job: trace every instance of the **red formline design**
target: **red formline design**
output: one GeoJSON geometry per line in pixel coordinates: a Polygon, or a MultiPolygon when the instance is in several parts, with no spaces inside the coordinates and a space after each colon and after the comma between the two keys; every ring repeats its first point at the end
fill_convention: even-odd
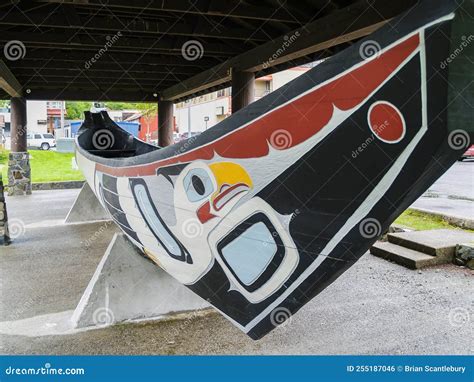
{"type": "Polygon", "coordinates": [[[96,164],[96,170],[116,177],[137,177],[155,175],[158,168],[178,163],[186,163],[196,160],[211,160],[215,154],[225,158],[257,158],[265,156],[269,153],[270,146],[277,150],[285,150],[304,142],[326,126],[333,116],[335,107],[343,111],[349,110],[360,104],[386,80],[418,47],[420,43],[420,37],[418,33],[389,49],[378,57],[369,60],[360,66],[300,97],[240,128],[221,137],[214,141],[190,151],[165,159],[148,164],[126,167],[111,167],[100,164],[96,164]],[[286,137],[277,137],[280,130],[289,135],[286,137]],[[288,140],[282,145],[277,143],[279,138],[288,140]]]}

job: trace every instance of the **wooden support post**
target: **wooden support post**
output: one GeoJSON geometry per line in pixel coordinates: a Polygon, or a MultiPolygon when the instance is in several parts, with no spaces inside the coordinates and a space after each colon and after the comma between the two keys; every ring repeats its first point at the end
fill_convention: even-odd
{"type": "Polygon", "coordinates": [[[22,97],[12,97],[11,100],[11,152],[27,152],[27,114],[26,99],[22,97]]]}
{"type": "Polygon", "coordinates": [[[159,146],[164,147],[170,145],[174,143],[173,136],[173,101],[158,101],[158,142],[159,146]]]}
{"type": "Polygon", "coordinates": [[[13,97],[11,100],[11,151],[9,155],[8,182],[8,191],[9,195],[20,195],[31,194],[31,174],[29,160],[29,155],[27,149],[27,112],[26,99],[22,97],[13,97]]]}
{"type": "Polygon", "coordinates": [[[248,105],[254,101],[255,75],[251,72],[245,72],[234,69],[232,71],[232,111],[233,113],[248,105]]]}

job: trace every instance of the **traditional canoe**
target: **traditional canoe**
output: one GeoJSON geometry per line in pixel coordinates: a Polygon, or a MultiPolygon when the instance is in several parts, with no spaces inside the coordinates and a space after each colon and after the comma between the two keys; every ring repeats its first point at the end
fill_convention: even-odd
{"type": "Polygon", "coordinates": [[[464,90],[473,82],[471,33],[470,17],[463,17],[463,8],[450,1],[423,1],[370,36],[322,63],[285,86],[246,107],[200,135],[168,147],[158,148],[140,141],[118,127],[105,113],[87,114],[76,141],[76,159],[91,188],[123,232],[147,256],[171,275],[210,303],[251,338],[258,339],[286,320],[357,261],[400,214],[460,157],[472,138],[473,92],[464,90]]]}

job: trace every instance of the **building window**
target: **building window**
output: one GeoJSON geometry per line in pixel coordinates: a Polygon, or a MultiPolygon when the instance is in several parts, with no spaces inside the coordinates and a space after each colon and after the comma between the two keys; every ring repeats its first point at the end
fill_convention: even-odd
{"type": "Polygon", "coordinates": [[[60,101],[48,101],[47,104],[47,108],[50,109],[61,109],[62,105],[62,102],[60,101]]]}
{"type": "Polygon", "coordinates": [[[271,81],[266,81],[265,84],[265,88],[266,94],[268,94],[272,91],[271,86],[271,81]]]}

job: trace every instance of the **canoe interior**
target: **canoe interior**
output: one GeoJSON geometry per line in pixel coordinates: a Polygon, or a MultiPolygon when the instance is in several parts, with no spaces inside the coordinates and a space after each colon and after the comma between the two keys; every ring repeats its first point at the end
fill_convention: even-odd
{"type": "Polygon", "coordinates": [[[160,148],[146,143],[134,137],[133,135],[122,129],[110,118],[106,112],[97,113],[85,112],[85,117],[84,122],[79,131],[78,142],[81,147],[92,155],[104,158],[127,158],[137,156],[154,151],[159,150],[160,148]]]}

